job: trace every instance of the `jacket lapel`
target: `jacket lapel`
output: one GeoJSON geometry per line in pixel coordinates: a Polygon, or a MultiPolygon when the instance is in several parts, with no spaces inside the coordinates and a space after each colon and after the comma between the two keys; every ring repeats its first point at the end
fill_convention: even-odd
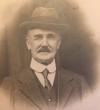
{"type": "Polygon", "coordinates": [[[24,71],[18,80],[18,82],[21,82],[19,88],[19,90],[22,96],[23,95],[24,96],[28,103],[33,104],[31,105],[35,106],[39,108],[40,108],[42,107],[39,107],[44,105],[45,107],[45,100],[41,92],[40,88],[41,84],[40,86],[39,82],[34,73],[35,72],[30,69],[27,69],[29,70],[24,71]]]}
{"type": "Polygon", "coordinates": [[[74,80],[72,76],[71,78],[70,72],[66,70],[61,69],[58,73],[59,73],[58,76],[59,81],[58,79],[58,84],[59,98],[59,109],[60,107],[63,108],[70,103],[70,99],[71,100],[74,89],[75,89],[73,85],[74,85],[74,80]]]}

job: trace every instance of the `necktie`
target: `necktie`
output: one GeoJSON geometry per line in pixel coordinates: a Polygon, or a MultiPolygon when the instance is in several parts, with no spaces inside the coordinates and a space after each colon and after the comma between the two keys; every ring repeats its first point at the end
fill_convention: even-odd
{"type": "Polygon", "coordinates": [[[44,78],[45,86],[45,88],[50,89],[52,86],[50,82],[47,77],[48,77],[49,72],[46,68],[42,73],[44,78]]]}

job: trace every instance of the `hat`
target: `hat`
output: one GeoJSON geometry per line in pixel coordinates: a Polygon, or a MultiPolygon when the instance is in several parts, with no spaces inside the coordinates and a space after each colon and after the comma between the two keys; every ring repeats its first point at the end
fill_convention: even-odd
{"type": "Polygon", "coordinates": [[[66,24],[62,18],[63,17],[59,15],[55,9],[55,8],[40,7],[38,7],[34,9],[31,16],[30,15],[29,19],[21,23],[20,26],[25,29],[39,28],[43,28],[57,30],[62,31],[66,29],[67,27],[68,29],[68,24],[66,24]]]}

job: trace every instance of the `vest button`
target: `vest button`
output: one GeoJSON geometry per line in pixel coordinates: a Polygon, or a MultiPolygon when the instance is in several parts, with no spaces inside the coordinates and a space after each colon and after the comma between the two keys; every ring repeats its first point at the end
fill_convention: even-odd
{"type": "Polygon", "coordinates": [[[51,102],[53,100],[50,98],[49,97],[48,102],[51,102]]]}

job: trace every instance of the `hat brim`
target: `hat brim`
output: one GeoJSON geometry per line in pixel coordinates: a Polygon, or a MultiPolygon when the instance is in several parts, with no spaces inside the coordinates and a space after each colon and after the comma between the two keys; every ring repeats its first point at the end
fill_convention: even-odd
{"type": "Polygon", "coordinates": [[[23,23],[20,25],[21,30],[22,29],[28,30],[36,28],[49,29],[51,30],[63,32],[67,30],[69,26],[67,25],[69,24],[65,24],[53,23],[49,23],[45,22],[47,23],[42,22],[38,22],[34,21],[36,22],[31,21],[33,22],[28,21],[23,23]]]}

